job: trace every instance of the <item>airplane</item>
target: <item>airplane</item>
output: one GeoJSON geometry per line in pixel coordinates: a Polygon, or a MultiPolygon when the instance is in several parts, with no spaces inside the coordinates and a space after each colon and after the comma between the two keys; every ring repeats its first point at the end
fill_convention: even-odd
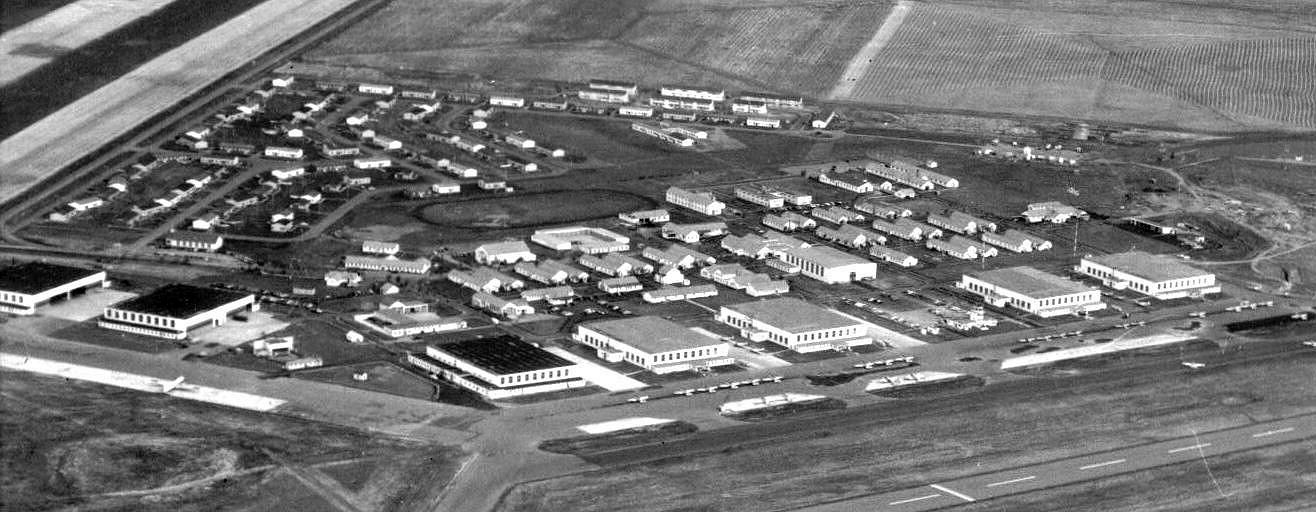
{"type": "Polygon", "coordinates": [[[161,387],[160,392],[167,394],[177,389],[195,389],[195,386],[188,386],[184,387],[183,383],[186,377],[180,376],[171,381],[166,381],[158,379],[155,379],[155,383],[161,387]]]}
{"type": "Polygon", "coordinates": [[[1181,362],[1182,365],[1191,369],[1199,369],[1207,366],[1203,363],[1191,362],[1181,362]]]}
{"type": "Polygon", "coordinates": [[[1302,345],[1309,347],[1316,348],[1316,341],[1306,341],[1301,343],[1304,344],[1302,345]]]}

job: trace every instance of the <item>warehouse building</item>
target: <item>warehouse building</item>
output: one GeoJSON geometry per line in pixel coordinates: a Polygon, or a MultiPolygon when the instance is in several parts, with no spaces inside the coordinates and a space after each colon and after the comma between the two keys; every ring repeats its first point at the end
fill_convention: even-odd
{"type": "Polygon", "coordinates": [[[1009,306],[1045,318],[1063,315],[1079,315],[1103,309],[1107,306],[1101,301],[1100,291],[1077,282],[1037,270],[1030,267],[1021,266],[963,275],[958,287],[980,296],[989,304],[998,307],[1009,306]]]}
{"type": "Polygon", "coordinates": [[[474,339],[427,347],[424,354],[410,353],[407,359],[415,366],[489,399],[499,399],[583,387],[589,384],[578,375],[577,364],[513,336],[501,336],[487,339],[474,339]]]}
{"type": "Polygon", "coordinates": [[[720,307],[717,319],[721,322],[739,329],[742,336],[753,341],[770,341],[801,353],[838,349],[873,344],[873,339],[867,335],[867,326],[857,320],[797,298],[784,297],[754,302],[750,302],[720,307]]]}
{"type": "Polygon", "coordinates": [[[877,263],[829,247],[821,246],[811,246],[784,251],[777,257],[788,264],[798,266],[803,275],[831,284],[842,283],[876,278],[877,263]]]}
{"type": "Polygon", "coordinates": [[[99,326],[103,328],[175,340],[186,339],[189,330],[208,325],[222,325],[230,315],[244,309],[259,310],[254,294],[180,284],[170,284],[144,295],[118,303],[105,309],[98,322],[99,326]]]}
{"type": "Polygon", "coordinates": [[[1082,273],[1101,279],[1103,285],[1119,290],[1129,289],[1162,300],[1201,296],[1221,292],[1221,286],[1217,284],[1215,274],[1192,267],[1167,257],[1136,251],[1102,256],[1088,256],[1083,258],[1078,269],[1082,273]]]}
{"type": "Polygon", "coordinates": [[[0,269],[0,312],[22,315],[34,315],[38,306],[67,299],[93,288],[106,286],[106,272],[81,268],[37,262],[31,262],[0,269]]]}
{"type": "Polygon", "coordinates": [[[608,90],[584,89],[578,91],[578,98],[582,100],[609,103],[623,104],[631,101],[632,97],[630,93],[622,91],[608,90]]]}
{"type": "Polygon", "coordinates": [[[729,356],[730,344],[726,342],[665,319],[651,316],[641,316],[624,319],[593,322],[577,326],[572,339],[596,349],[598,357],[610,362],[627,362],[643,368],[656,374],[663,374],[736,364],[735,360],[729,356]]]}

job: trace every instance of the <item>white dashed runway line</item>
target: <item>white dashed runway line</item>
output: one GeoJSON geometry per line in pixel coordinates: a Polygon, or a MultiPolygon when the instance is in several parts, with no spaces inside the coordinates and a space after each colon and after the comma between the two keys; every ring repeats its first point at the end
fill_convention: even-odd
{"type": "Polygon", "coordinates": [[[993,498],[1024,493],[1142,470],[1309,438],[1316,435],[1316,415],[1306,415],[1286,419],[1182,437],[1109,451],[928,484],[937,493],[928,492],[926,487],[916,487],[797,509],[810,512],[917,512],[953,508],[958,504],[987,501],[993,498]]]}

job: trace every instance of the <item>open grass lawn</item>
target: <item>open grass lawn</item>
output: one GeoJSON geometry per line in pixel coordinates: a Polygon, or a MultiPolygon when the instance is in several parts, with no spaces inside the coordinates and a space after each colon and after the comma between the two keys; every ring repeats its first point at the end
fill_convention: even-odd
{"type": "Polygon", "coordinates": [[[618,213],[652,207],[654,203],[649,199],[618,191],[595,189],[580,189],[538,193],[502,196],[455,202],[441,202],[422,208],[418,213],[422,219],[442,226],[475,229],[495,229],[546,225],[611,217],[618,213]]]}
{"type": "MultiPolygon", "coordinates": [[[[963,406],[946,409],[919,421],[892,421],[873,428],[837,427],[824,436],[814,436],[613,468],[520,485],[511,492],[501,509],[512,511],[545,509],[618,510],[637,502],[651,504],[650,510],[780,510],[858,494],[900,489],[998,468],[1056,459],[1092,451],[1187,435],[1190,429],[1211,430],[1316,411],[1316,382],[1309,378],[1316,354],[1304,353],[1295,357],[1221,367],[1213,372],[1143,375],[1129,379],[1111,379],[1074,388],[1062,385],[1063,380],[1046,379],[1002,385],[1018,386],[1005,407],[999,402],[959,398],[963,406]],[[1262,370],[1268,379],[1253,378],[1262,370]]],[[[1272,489],[1282,495],[1295,493],[1293,477],[1311,469],[1305,458],[1282,458],[1263,463],[1286,477],[1269,481],[1247,477],[1257,497],[1272,489]]],[[[1164,510],[1197,510],[1195,502],[1173,505],[1181,490],[1143,487],[1148,502],[1164,503],[1164,510]]],[[[1086,510],[1109,510],[1099,491],[1092,491],[1086,510]]],[[[1263,498],[1240,502],[1230,510],[1248,509],[1250,503],[1266,504],[1263,498]]]]}

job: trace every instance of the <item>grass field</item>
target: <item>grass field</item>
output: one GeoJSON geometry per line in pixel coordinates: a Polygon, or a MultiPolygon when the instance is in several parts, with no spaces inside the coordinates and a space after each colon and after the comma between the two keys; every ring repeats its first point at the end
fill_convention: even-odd
{"type": "Polygon", "coordinates": [[[651,5],[634,1],[560,0],[541,2],[506,0],[493,2],[400,0],[304,57],[309,61],[400,69],[417,69],[511,79],[543,79],[582,81],[597,77],[617,77],[652,85],[671,82],[770,90],[816,95],[826,91],[890,5],[884,0],[853,2],[816,2],[787,6],[776,3],[691,4],[672,2],[651,5]]]}
{"type": "Polygon", "coordinates": [[[1100,6],[1007,2],[1012,8],[909,2],[911,11],[859,76],[846,76],[838,85],[835,99],[958,109],[1076,117],[1221,130],[1248,128],[1316,128],[1316,79],[1300,70],[1316,67],[1316,39],[1299,20],[1312,21],[1315,11],[1296,16],[1290,23],[1236,12],[1240,22],[1223,23],[1228,10],[1216,8],[1180,15],[1180,8],[1160,4],[1100,6]]]}
{"type": "Polygon", "coordinates": [[[3,509],[31,511],[80,509],[157,511],[208,510],[330,510],[324,503],[350,504],[352,510],[383,510],[386,504],[402,511],[433,499],[456,469],[461,453],[450,447],[398,440],[350,429],[276,415],[260,414],[94,384],[8,371],[3,373],[4,400],[0,401],[0,433],[6,441],[0,446],[0,486],[4,493],[3,509]]]}
{"type": "Polygon", "coordinates": [[[620,212],[647,208],[653,206],[651,202],[643,198],[615,191],[603,190],[568,190],[555,192],[519,195],[457,202],[441,202],[420,210],[420,216],[427,221],[444,226],[475,229],[495,229],[553,224],[610,217],[620,212]]]}

